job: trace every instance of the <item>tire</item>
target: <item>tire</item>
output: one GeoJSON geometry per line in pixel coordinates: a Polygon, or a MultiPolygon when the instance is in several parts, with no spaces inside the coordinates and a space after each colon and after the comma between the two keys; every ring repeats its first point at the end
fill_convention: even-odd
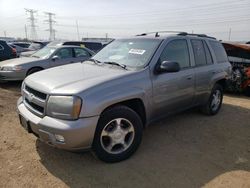
{"type": "Polygon", "coordinates": [[[250,96],[250,86],[248,86],[245,91],[245,95],[248,96],[250,96]]]}
{"type": "Polygon", "coordinates": [[[205,105],[201,107],[201,109],[204,114],[211,115],[216,115],[219,111],[221,107],[223,99],[223,87],[221,85],[217,84],[215,84],[212,90],[208,101],[205,105]]]}
{"type": "Polygon", "coordinates": [[[96,155],[102,161],[110,163],[117,162],[124,160],[128,158],[136,151],[140,144],[142,139],[143,127],[142,121],[137,113],[131,109],[125,106],[115,106],[103,112],[98,122],[93,143],[93,148],[96,155]]]}
{"type": "Polygon", "coordinates": [[[28,76],[36,72],[38,72],[42,70],[42,68],[37,68],[39,67],[35,68],[32,68],[28,71],[26,76],[28,76]]]}

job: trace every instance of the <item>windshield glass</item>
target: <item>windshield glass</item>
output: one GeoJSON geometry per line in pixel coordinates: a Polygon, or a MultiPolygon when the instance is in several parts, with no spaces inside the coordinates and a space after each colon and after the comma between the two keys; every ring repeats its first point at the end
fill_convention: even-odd
{"type": "Polygon", "coordinates": [[[43,59],[49,58],[52,53],[57,49],[55,48],[49,47],[45,47],[39,50],[33,54],[32,53],[32,57],[35,57],[43,59]]]}
{"type": "Polygon", "coordinates": [[[104,62],[114,62],[127,66],[136,68],[143,67],[147,64],[161,41],[160,40],[152,39],[117,39],[108,45],[94,56],[93,59],[96,59],[97,61],[104,62]]]}

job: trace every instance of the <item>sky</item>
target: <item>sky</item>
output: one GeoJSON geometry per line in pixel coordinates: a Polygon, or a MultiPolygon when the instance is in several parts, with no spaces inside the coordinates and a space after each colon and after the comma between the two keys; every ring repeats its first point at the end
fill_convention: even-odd
{"type": "Polygon", "coordinates": [[[49,27],[45,20],[49,19],[44,12],[51,12],[55,14],[54,19],[56,22],[53,27],[56,31],[55,35],[57,39],[78,40],[77,23],[79,30],[79,37],[104,37],[106,36],[116,38],[127,37],[146,32],[170,30],[175,31],[182,31],[207,34],[222,40],[241,41],[250,41],[250,0],[211,0],[207,1],[195,0],[104,0],[11,0],[0,0],[0,36],[15,37],[25,38],[25,24],[27,27],[27,33],[30,38],[31,28],[28,18],[29,14],[25,12],[25,8],[36,10],[35,16],[36,20],[36,30],[38,38],[45,40],[49,38],[49,32],[46,31],[49,27]]]}

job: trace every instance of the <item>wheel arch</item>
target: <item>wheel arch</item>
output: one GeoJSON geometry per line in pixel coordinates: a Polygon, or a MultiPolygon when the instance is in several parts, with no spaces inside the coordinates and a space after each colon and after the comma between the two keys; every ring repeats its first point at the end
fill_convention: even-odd
{"type": "Polygon", "coordinates": [[[227,86],[227,79],[223,78],[223,79],[218,80],[214,83],[217,84],[218,84],[222,86],[223,90],[225,90],[227,86]]]}
{"type": "Polygon", "coordinates": [[[26,76],[28,76],[28,73],[33,69],[37,69],[44,70],[44,68],[40,66],[35,66],[30,68],[29,68],[26,73],[26,76]]]}
{"type": "Polygon", "coordinates": [[[145,127],[147,119],[146,115],[146,111],[145,106],[142,99],[138,98],[132,98],[134,99],[130,99],[118,102],[108,106],[101,112],[101,114],[105,112],[107,110],[114,107],[115,106],[120,106],[118,105],[126,106],[130,108],[136,112],[138,114],[142,121],[144,127],[145,127]]]}

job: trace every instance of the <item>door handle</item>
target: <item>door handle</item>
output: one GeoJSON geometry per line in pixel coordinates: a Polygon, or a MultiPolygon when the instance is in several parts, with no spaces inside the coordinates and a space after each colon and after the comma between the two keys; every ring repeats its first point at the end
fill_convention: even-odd
{"type": "Polygon", "coordinates": [[[74,61],[70,61],[70,63],[74,63],[74,61]]]}
{"type": "Polygon", "coordinates": [[[192,76],[189,76],[185,79],[190,80],[192,79],[192,76]]]}

